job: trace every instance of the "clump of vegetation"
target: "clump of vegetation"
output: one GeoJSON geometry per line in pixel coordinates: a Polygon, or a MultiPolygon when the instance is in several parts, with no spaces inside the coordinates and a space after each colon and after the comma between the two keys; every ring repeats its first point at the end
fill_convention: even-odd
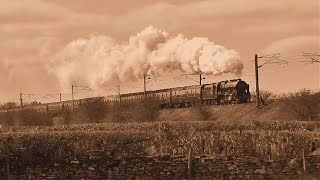
{"type": "Polygon", "coordinates": [[[270,103],[276,101],[279,97],[278,95],[270,91],[261,91],[260,94],[261,97],[265,103],[270,103]]]}
{"type": "MultiPolygon", "coordinates": [[[[316,120],[320,120],[320,92],[313,92],[310,90],[303,89],[295,93],[280,94],[276,94],[269,91],[261,91],[260,94],[262,100],[265,105],[284,105],[282,109],[282,112],[287,113],[291,115],[298,120],[307,120],[311,121],[316,120]]],[[[252,96],[254,101],[256,101],[256,95],[254,92],[252,96]]]]}
{"type": "Polygon", "coordinates": [[[0,109],[5,110],[16,108],[18,107],[16,103],[14,102],[8,102],[0,106],[0,109]]]}
{"type": "Polygon", "coordinates": [[[283,100],[287,102],[289,111],[293,113],[296,117],[302,120],[319,120],[320,122],[320,92],[314,93],[313,93],[309,90],[302,90],[298,92],[291,94],[283,100]]]}
{"type": "MultiPolygon", "coordinates": [[[[280,99],[283,95],[281,94],[277,94],[270,91],[265,90],[261,90],[263,91],[260,91],[260,102],[261,100],[264,104],[265,105],[275,102],[280,99]]],[[[255,92],[252,92],[251,95],[251,101],[256,102],[257,100],[257,96],[255,92]]]]}

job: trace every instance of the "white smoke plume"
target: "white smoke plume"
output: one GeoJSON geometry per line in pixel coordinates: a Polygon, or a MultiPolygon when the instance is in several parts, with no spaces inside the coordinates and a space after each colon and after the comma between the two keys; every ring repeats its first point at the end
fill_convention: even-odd
{"type": "Polygon", "coordinates": [[[113,39],[106,36],[96,35],[86,39],[80,39],[73,41],[68,44],[51,59],[49,71],[57,76],[62,86],[69,87],[71,83],[83,84],[87,84],[92,88],[98,88],[106,84],[118,81],[125,82],[141,79],[144,74],[154,74],[158,75],[171,73],[176,71],[186,74],[194,74],[201,73],[217,75],[224,73],[233,73],[239,75],[241,74],[243,67],[240,57],[236,51],[227,49],[210,41],[206,38],[195,38],[189,39],[180,34],[176,36],[172,36],[165,32],[150,26],[139,33],[130,37],[128,42],[122,43],[118,43],[113,39]]]}

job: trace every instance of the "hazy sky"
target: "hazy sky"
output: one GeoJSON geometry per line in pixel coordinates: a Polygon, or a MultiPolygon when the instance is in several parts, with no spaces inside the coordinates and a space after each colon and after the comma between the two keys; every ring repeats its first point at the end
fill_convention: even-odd
{"type": "MultiPolygon", "coordinates": [[[[255,0],[170,0],[163,1],[139,0],[132,1],[120,0],[5,0],[0,0],[0,101],[18,99],[20,92],[37,94],[38,98],[47,93],[60,93],[59,85],[55,76],[48,74],[47,68],[50,56],[62,48],[69,42],[76,39],[88,37],[93,34],[107,35],[121,41],[127,40],[129,36],[135,34],[150,25],[173,34],[183,33],[187,38],[198,37],[206,37],[210,40],[227,48],[238,51],[245,66],[242,78],[251,84],[251,90],[254,91],[254,75],[253,62],[254,54],[265,55],[273,53],[281,53],[281,59],[289,61],[289,65],[281,65],[267,64],[260,69],[260,83],[261,89],[289,92],[304,88],[315,89],[320,89],[320,64],[308,64],[296,61],[310,60],[300,55],[304,52],[320,54],[320,0],[279,0],[275,1],[255,0]]],[[[205,82],[213,80],[236,78],[232,75],[225,75],[215,78],[208,76],[205,82]]],[[[157,87],[157,83],[153,82],[152,86],[157,87]]],[[[189,80],[190,84],[195,83],[189,80]]]]}

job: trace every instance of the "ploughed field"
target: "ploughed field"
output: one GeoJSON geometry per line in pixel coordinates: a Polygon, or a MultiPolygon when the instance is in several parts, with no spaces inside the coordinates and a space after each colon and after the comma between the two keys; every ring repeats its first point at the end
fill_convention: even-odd
{"type": "Polygon", "coordinates": [[[143,177],[150,178],[155,175],[165,178],[180,177],[186,178],[189,150],[192,149],[192,173],[194,177],[258,177],[289,175],[308,175],[317,176],[320,169],[319,151],[320,147],[320,123],[314,122],[249,121],[245,122],[227,121],[194,121],[180,122],[132,123],[113,123],[70,125],[51,127],[1,127],[0,132],[0,180],[8,175],[15,178],[35,178],[48,177],[73,178],[99,178],[110,177],[114,178],[137,177],[143,177]]]}

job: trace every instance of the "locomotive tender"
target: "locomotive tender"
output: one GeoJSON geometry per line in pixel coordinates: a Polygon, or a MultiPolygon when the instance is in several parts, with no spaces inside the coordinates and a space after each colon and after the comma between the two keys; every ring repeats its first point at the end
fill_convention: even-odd
{"type": "MultiPolygon", "coordinates": [[[[145,96],[144,92],[136,92],[132,93],[109,96],[103,96],[104,101],[109,104],[113,104],[121,102],[140,101],[147,99],[151,99],[159,103],[162,108],[172,108],[189,107],[195,104],[211,105],[222,104],[235,104],[246,103],[250,101],[251,95],[249,89],[249,85],[244,81],[240,79],[236,79],[232,80],[229,80],[213,83],[206,84],[180,87],[163,89],[151,91],[147,91],[145,96]]],[[[55,111],[63,109],[68,109],[77,108],[88,100],[93,99],[98,97],[89,98],[76,100],[73,101],[71,100],[59,102],[54,102],[45,104],[31,105],[27,105],[22,108],[24,109],[33,109],[40,112],[49,111],[55,111]]],[[[7,111],[13,111],[19,109],[13,109],[11,110],[4,110],[7,111]]]]}

